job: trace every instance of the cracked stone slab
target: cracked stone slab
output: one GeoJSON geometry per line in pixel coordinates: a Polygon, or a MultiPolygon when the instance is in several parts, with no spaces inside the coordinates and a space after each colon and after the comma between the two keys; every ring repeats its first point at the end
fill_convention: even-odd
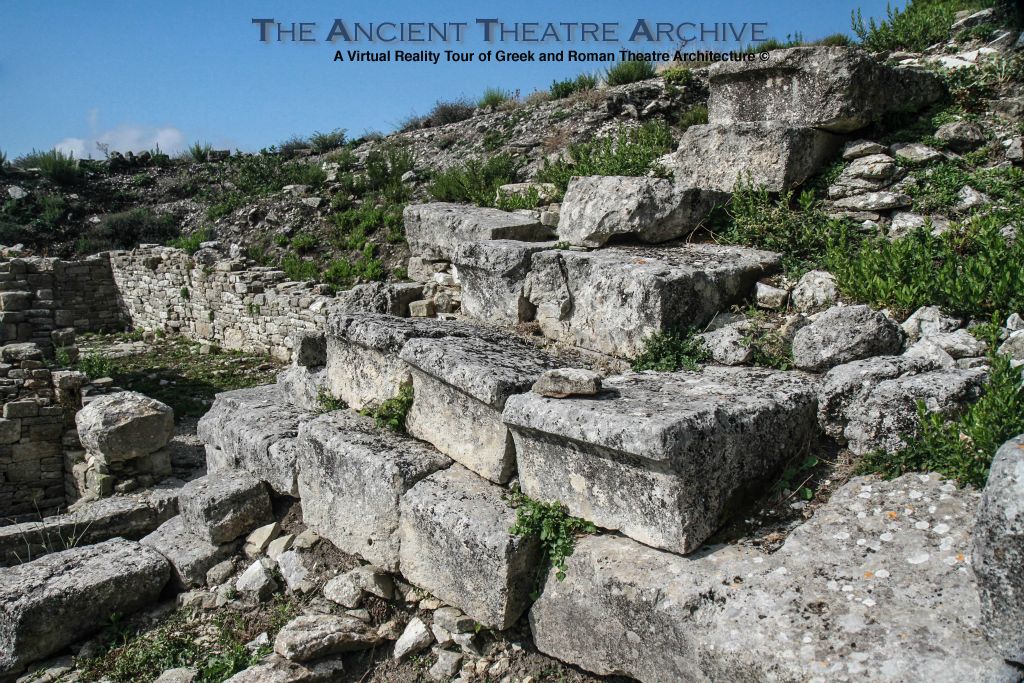
{"type": "Polygon", "coordinates": [[[459,274],[463,315],[490,323],[513,325],[533,319],[533,307],[523,293],[523,284],[530,267],[532,256],[537,252],[551,249],[556,242],[543,242],[535,243],[506,240],[463,243],[454,253],[453,262],[459,274]]]}
{"type": "Polygon", "coordinates": [[[778,253],[704,243],[670,247],[617,247],[588,252],[565,250],[553,250],[534,254],[525,290],[529,300],[536,308],[536,317],[543,335],[590,350],[625,357],[633,357],[642,351],[646,338],[655,332],[706,324],[717,312],[747,297],[759,278],[777,271],[780,263],[778,253]]]}
{"type": "Polygon", "coordinates": [[[507,399],[512,395],[529,391],[535,381],[547,370],[558,366],[558,362],[551,356],[526,344],[509,339],[501,343],[480,339],[455,337],[451,338],[409,340],[399,357],[412,367],[414,399],[406,421],[410,435],[433,444],[439,450],[486,479],[503,484],[510,479],[515,470],[515,451],[511,436],[500,418],[507,399]]]}
{"type": "Polygon", "coordinates": [[[438,202],[408,205],[403,212],[406,237],[412,254],[429,258],[451,261],[459,245],[468,242],[504,239],[531,241],[542,241],[551,239],[554,235],[550,227],[542,225],[537,218],[519,213],[508,212],[497,209],[464,204],[438,202]]]}
{"type": "Polygon", "coordinates": [[[294,365],[280,372],[277,377],[277,384],[288,401],[295,406],[307,411],[314,412],[320,410],[319,401],[320,393],[326,390],[327,378],[326,368],[320,367],[309,367],[294,365]]]}
{"type": "Polygon", "coordinates": [[[218,394],[209,412],[200,419],[197,428],[197,435],[207,446],[207,465],[210,473],[228,470],[243,470],[265,482],[282,495],[297,496],[294,441],[300,423],[313,417],[311,412],[292,405],[278,385],[262,385],[218,394]]]}
{"type": "Polygon", "coordinates": [[[504,500],[504,491],[457,464],[422,480],[403,497],[401,507],[401,570],[407,580],[462,611],[484,626],[500,630],[510,627],[527,607],[538,567],[539,545],[535,539],[510,535],[509,530],[515,522],[516,513],[504,500]]]}
{"type": "Polygon", "coordinates": [[[188,525],[183,516],[179,515],[170,519],[140,541],[141,544],[155,550],[165,557],[172,567],[171,584],[180,589],[188,589],[205,585],[207,572],[215,565],[231,556],[239,544],[230,542],[219,544],[211,543],[202,533],[200,529],[188,525]]]}
{"type": "Polygon", "coordinates": [[[170,575],[168,563],[159,553],[136,542],[116,538],[94,545],[78,547],[51,554],[31,562],[0,570],[0,675],[15,674],[27,664],[45,658],[108,624],[112,613],[127,615],[156,602],[170,575]]]}
{"type": "Polygon", "coordinates": [[[625,674],[647,683],[676,680],[791,681],[1017,681],[1020,675],[988,646],[979,626],[979,598],[970,564],[971,528],[978,494],[931,475],[909,474],[889,482],[861,476],[844,485],[772,555],[746,546],[714,546],[687,558],[659,551],[617,536],[588,537],[578,541],[561,583],[550,576],[530,615],[531,629],[539,650],[599,674],[625,674]]]}
{"type": "Polygon", "coordinates": [[[343,551],[361,556],[368,561],[391,571],[397,570],[399,559],[399,538],[398,534],[400,499],[413,485],[432,473],[451,464],[450,459],[421,442],[376,428],[372,420],[358,415],[353,411],[341,410],[325,414],[301,425],[299,440],[299,492],[305,524],[343,551]]]}
{"type": "Polygon", "coordinates": [[[809,374],[753,368],[707,367],[703,372],[637,373],[604,379],[602,393],[594,397],[554,399],[530,393],[509,398],[503,417],[515,438],[521,488],[530,498],[564,503],[571,513],[655,547],[685,553],[696,549],[720,524],[731,501],[749,487],[764,484],[777,466],[802,448],[816,429],[816,381],[809,374]]]}
{"type": "Polygon", "coordinates": [[[179,507],[186,527],[213,544],[228,543],[271,521],[273,516],[270,499],[265,484],[249,473],[241,471],[230,471],[210,474],[190,481],[182,487],[179,497],[179,507]]]}

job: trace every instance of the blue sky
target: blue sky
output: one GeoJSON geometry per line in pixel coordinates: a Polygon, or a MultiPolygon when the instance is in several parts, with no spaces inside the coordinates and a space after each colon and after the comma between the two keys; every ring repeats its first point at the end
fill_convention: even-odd
{"type": "MultiPolygon", "coordinates": [[[[171,153],[194,141],[208,141],[216,147],[254,151],[294,135],[345,127],[352,136],[370,130],[390,131],[411,113],[425,113],[436,100],[465,96],[475,100],[487,86],[527,93],[589,68],[578,64],[364,64],[331,62],[336,48],[471,49],[482,47],[473,23],[477,17],[498,18],[505,22],[617,21],[630,28],[637,20],[684,22],[768,22],[767,35],[781,38],[800,31],[806,40],[849,30],[851,10],[858,7],[868,16],[884,16],[886,0],[779,0],[754,4],[746,0],[707,0],[700,2],[593,0],[583,3],[518,0],[511,2],[400,1],[379,3],[309,0],[252,2],[115,0],[1,0],[0,23],[5,35],[0,45],[0,147],[11,159],[32,149],[48,149],[58,144],[98,156],[95,141],[105,142],[113,149],[146,149],[156,143],[171,153]],[[336,18],[348,21],[469,21],[471,37],[459,45],[369,45],[261,43],[252,18],[317,22],[316,34],[323,38],[336,18]]],[[[535,47],[508,43],[485,47],[515,49],[535,47]]]]}

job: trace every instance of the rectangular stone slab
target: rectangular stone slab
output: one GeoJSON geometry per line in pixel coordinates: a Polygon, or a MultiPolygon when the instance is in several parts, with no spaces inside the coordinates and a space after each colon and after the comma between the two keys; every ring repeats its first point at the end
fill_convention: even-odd
{"type": "Polygon", "coordinates": [[[218,394],[211,409],[200,420],[197,427],[197,435],[207,446],[207,464],[210,472],[226,470],[243,470],[265,482],[282,495],[297,496],[295,457],[289,444],[297,435],[299,423],[312,418],[312,414],[291,404],[278,385],[266,385],[218,394]]]}
{"type": "Polygon", "coordinates": [[[523,285],[530,266],[532,254],[553,248],[554,242],[535,243],[507,240],[496,240],[464,243],[456,251],[452,260],[459,274],[461,290],[462,314],[492,324],[514,325],[533,319],[533,307],[523,293],[523,285]]]}
{"type": "Polygon", "coordinates": [[[779,550],[772,554],[744,545],[714,546],[689,558],[655,550],[619,536],[586,537],[577,542],[563,582],[550,575],[530,613],[531,632],[540,651],[601,675],[623,674],[647,683],[674,681],[1010,681],[1021,675],[991,649],[979,627],[980,605],[970,563],[971,533],[977,494],[932,475],[912,474],[890,481],[860,477],[840,487],[810,520],[798,526],[779,550]]]}
{"type": "Polygon", "coordinates": [[[501,630],[513,625],[527,605],[538,569],[539,547],[534,539],[509,535],[509,530],[515,522],[516,513],[503,499],[504,490],[484,480],[457,464],[422,480],[401,499],[401,572],[407,580],[459,609],[484,626],[501,630]]]}
{"type": "Polygon", "coordinates": [[[501,413],[509,396],[527,391],[543,372],[558,365],[554,358],[526,344],[509,339],[500,344],[487,339],[455,338],[409,340],[399,357],[413,368],[414,401],[407,418],[407,427],[411,435],[426,441],[479,475],[497,483],[505,484],[515,471],[515,452],[511,437],[501,419],[501,413]]]}
{"type": "Polygon", "coordinates": [[[358,555],[378,566],[394,572],[399,568],[399,505],[401,496],[418,481],[435,471],[451,464],[451,459],[420,442],[377,428],[371,419],[362,417],[352,411],[342,410],[328,413],[303,424],[298,438],[299,488],[304,523],[341,550],[358,555]]]}
{"type": "Polygon", "coordinates": [[[800,185],[837,154],[843,138],[816,128],[770,121],[766,122],[718,123],[690,126],[682,136],[677,151],[661,158],[660,163],[673,173],[678,184],[697,185],[708,190],[732,192],[742,184],[757,189],[763,188],[771,192],[781,192],[800,185]]]}
{"type": "Polygon", "coordinates": [[[213,544],[201,533],[201,529],[188,524],[181,514],[167,521],[140,541],[143,545],[154,549],[166,558],[172,567],[171,583],[178,589],[185,590],[205,585],[207,571],[215,565],[233,554],[238,546],[238,542],[231,542],[220,544],[213,544]]]}
{"type": "Polygon", "coordinates": [[[405,233],[412,255],[451,261],[459,245],[468,242],[502,239],[541,241],[555,237],[552,229],[541,224],[539,220],[528,215],[503,211],[498,209],[462,204],[438,202],[408,205],[404,211],[405,233]]]}
{"type": "Polygon", "coordinates": [[[734,497],[746,489],[766,486],[777,467],[804,447],[816,430],[816,383],[812,375],[755,368],[706,367],[702,372],[638,373],[605,379],[603,393],[593,398],[550,399],[531,393],[510,397],[503,417],[515,439],[521,489],[533,498],[564,503],[571,513],[655,547],[687,554],[716,530],[734,497]]]}
{"type": "Polygon", "coordinates": [[[0,675],[16,673],[28,663],[42,659],[91,634],[109,623],[112,614],[130,614],[155,602],[170,576],[169,564],[159,553],[136,542],[116,538],[94,545],[74,548],[51,554],[31,562],[0,570],[0,675]]]}
{"type": "Polygon", "coordinates": [[[747,296],[759,278],[778,270],[779,254],[744,248],[705,244],[692,244],[678,247],[615,247],[594,251],[554,250],[534,254],[526,288],[527,297],[536,308],[536,319],[544,336],[595,351],[625,357],[634,357],[642,351],[647,337],[656,332],[705,324],[719,311],[747,296]]]}

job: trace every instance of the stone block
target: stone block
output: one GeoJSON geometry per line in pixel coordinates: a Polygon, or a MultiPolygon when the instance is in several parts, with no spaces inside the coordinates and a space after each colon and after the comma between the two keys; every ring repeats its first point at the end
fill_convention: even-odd
{"type": "Polygon", "coordinates": [[[816,431],[816,382],[811,375],[754,368],[706,367],[702,372],[638,373],[604,379],[602,393],[596,397],[553,399],[530,393],[509,397],[503,418],[514,434],[522,491],[534,499],[564,503],[572,514],[587,519],[604,528],[614,529],[648,545],[682,553],[693,551],[718,528],[731,504],[750,487],[767,484],[777,467],[806,444],[816,431]]]}
{"type": "Polygon", "coordinates": [[[451,261],[455,251],[459,245],[468,242],[501,239],[532,241],[541,241],[553,238],[552,230],[540,223],[538,219],[527,215],[471,205],[438,202],[408,205],[404,211],[404,218],[406,237],[412,254],[432,259],[451,261]]]}
{"type": "Polygon", "coordinates": [[[325,414],[302,425],[298,441],[298,486],[305,524],[345,552],[356,554],[377,565],[393,571],[398,569],[399,549],[398,527],[400,497],[421,479],[451,462],[448,458],[420,442],[376,428],[372,420],[345,409],[325,414]]]}
{"type": "Polygon", "coordinates": [[[508,240],[463,243],[454,253],[453,262],[459,273],[461,288],[462,312],[467,316],[493,324],[514,325],[533,319],[533,307],[523,294],[523,284],[530,267],[532,254],[554,247],[555,242],[524,242],[508,240]]]}
{"type": "Polygon", "coordinates": [[[114,539],[98,544],[61,551],[28,563],[0,570],[0,675],[17,674],[26,664],[42,659],[87,636],[108,624],[112,614],[130,614],[156,601],[170,574],[167,561],[156,552],[135,542],[122,539],[114,539]]]}
{"type": "Polygon", "coordinates": [[[235,471],[213,473],[190,481],[183,486],[179,495],[179,508],[185,527],[215,545],[231,542],[248,533],[253,529],[271,521],[272,513],[270,499],[263,482],[247,472],[235,471]]]}
{"type": "Polygon", "coordinates": [[[227,543],[218,545],[210,543],[198,530],[187,526],[183,517],[179,515],[170,519],[140,541],[142,545],[150,547],[165,557],[172,567],[171,584],[179,589],[184,590],[205,585],[207,571],[215,565],[231,556],[234,552],[237,544],[227,543]]]}
{"type": "Polygon", "coordinates": [[[133,459],[147,455],[166,446],[174,432],[174,418],[172,409],[161,402],[136,392],[117,392],[98,397],[76,414],[75,419],[82,445],[90,452],[98,456],[106,463],[133,459]]]}
{"type": "Polygon", "coordinates": [[[277,384],[286,400],[299,408],[315,413],[321,409],[320,398],[327,389],[327,373],[325,368],[321,367],[313,368],[297,365],[293,365],[278,373],[277,384]]]}
{"type": "Polygon", "coordinates": [[[776,271],[780,263],[778,255],[770,252],[708,244],[693,244],[674,248],[638,247],[616,247],[589,252],[558,250],[534,254],[525,287],[526,297],[536,308],[536,318],[545,336],[587,349],[618,356],[633,357],[642,351],[647,338],[656,332],[708,323],[718,311],[746,298],[759,279],[776,271]]]}
{"type": "Polygon", "coordinates": [[[486,627],[503,630],[514,624],[527,605],[538,567],[540,548],[534,539],[509,535],[515,521],[516,513],[503,499],[503,489],[487,482],[458,464],[422,480],[403,497],[401,505],[401,569],[406,579],[462,611],[486,627]]]}
{"type": "Polygon", "coordinates": [[[500,484],[506,483],[515,471],[515,451],[511,436],[500,418],[507,399],[514,394],[527,391],[544,372],[559,365],[552,357],[528,345],[508,339],[503,343],[471,338],[411,339],[401,351],[400,358],[412,367],[414,399],[405,424],[411,435],[432,444],[442,452],[481,476],[500,484]]]}

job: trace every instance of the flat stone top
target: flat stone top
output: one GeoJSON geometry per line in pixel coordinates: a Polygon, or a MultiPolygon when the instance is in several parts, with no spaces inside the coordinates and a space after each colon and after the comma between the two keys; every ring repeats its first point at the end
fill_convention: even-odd
{"type": "Polygon", "coordinates": [[[755,268],[770,272],[780,267],[782,257],[777,253],[747,248],[713,244],[683,244],[676,246],[618,246],[591,251],[561,250],[542,254],[557,253],[567,261],[589,261],[600,267],[616,267],[655,277],[673,278],[701,273],[730,272],[755,268]]]}
{"type": "Polygon", "coordinates": [[[796,410],[815,400],[817,385],[813,376],[798,372],[741,367],[707,367],[701,372],[658,373],[654,372],[633,373],[604,379],[602,393],[592,397],[548,398],[532,393],[513,396],[508,399],[503,417],[504,423],[656,461],[671,461],[686,453],[699,451],[705,439],[723,431],[733,433],[756,421],[767,411],[796,410]]]}
{"type": "Polygon", "coordinates": [[[397,353],[408,340],[418,338],[463,337],[500,338],[497,334],[485,328],[458,321],[447,321],[431,318],[404,318],[384,314],[364,313],[339,313],[328,320],[328,335],[369,348],[386,352],[397,353]]]}
{"type": "Polygon", "coordinates": [[[447,469],[436,472],[425,478],[409,491],[403,499],[403,505],[416,509],[426,510],[432,518],[444,521],[453,533],[465,533],[467,537],[487,548],[504,548],[507,544],[523,542],[521,538],[510,536],[509,531],[515,521],[516,513],[503,498],[504,489],[487,481],[460,465],[456,464],[447,469]]]}
{"type": "Polygon", "coordinates": [[[780,71],[806,70],[810,72],[819,71],[834,71],[841,67],[848,68],[852,64],[874,63],[870,56],[862,50],[856,48],[817,46],[801,46],[770,51],[770,59],[765,61],[743,62],[719,62],[710,66],[707,71],[709,79],[713,82],[717,79],[738,74],[747,75],[774,74],[780,71]]]}
{"type": "Polygon", "coordinates": [[[513,240],[470,241],[462,244],[454,252],[453,263],[460,267],[476,267],[491,271],[504,271],[523,265],[528,256],[541,251],[552,249],[557,243],[552,241],[540,242],[530,242],[513,240]]]}
{"type": "Polygon", "coordinates": [[[408,342],[400,354],[400,358],[416,368],[460,390],[478,400],[499,410],[503,409],[508,396],[527,391],[545,371],[560,366],[555,358],[510,337],[501,342],[475,338],[450,337],[439,339],[415,339],[408,342]]]}
{"type": "Polygon", "coordinates": [[[406,479],[416,479],[440,468],[449,466],[453,461],[422,441],[377,428],[372,419],[360,415],[354,411],[344,409],[326,413],[300,425],[299,438],[317,441],[330,451],[340,453],[350,453],[357,448],[371,457],[385,459],[406,479]]]}
{"type": "Polygon", "coordinates": [[[487,237],[504,228],[539,225],[539,220],[530,216],[488,207],[480,207],[469,204],[442,202],[413,204],[406,207],[405,212],[406,217],[412,216],[424,220],[438,221],[450,224],[456,224],[464,228],[473,228],[480,231],[482,237],[487,237]]]}
{"type": "Polygon", "coordinates": [[[123,576],[142,571],[169,576],[169,568],[164,557],[154,550],[139,543],[121,538],[115,538],[97,544],[78,547],[46,555],[32,561],[0,570],[0,613],[8,603],[32,603],[33,595],[48,594],[73,593],[84,585],[96,585],[112,577],[123,576]]]}

